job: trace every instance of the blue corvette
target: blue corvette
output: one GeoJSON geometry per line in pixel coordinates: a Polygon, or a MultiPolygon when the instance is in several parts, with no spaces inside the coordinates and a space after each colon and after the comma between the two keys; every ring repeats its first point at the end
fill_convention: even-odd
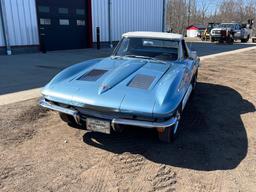
{"type": "Polygon", "coordinates": [[[171,142],[176,136],[179,130],[179,124],[183,111],[192,91],[196,85],[199,63],[199,59],[196,52],[190,51],[187,46],[182,35],[169,33],[147,32],[130,32],[125,34],[110,57],[106,58],[87,61],[74,65],[62,71],[47,84],[42,91],[43,98],[39,101],[41,106],[59,112],[61,119],[70,124],[83,126],[87,130],[109,134],[113,131],[120,131],[123,125],[155,129],[158,133],[160,141],[171,142]]]}

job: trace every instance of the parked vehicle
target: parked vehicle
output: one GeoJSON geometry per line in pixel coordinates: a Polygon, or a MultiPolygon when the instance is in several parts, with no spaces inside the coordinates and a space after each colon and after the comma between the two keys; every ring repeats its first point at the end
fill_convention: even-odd
{"type": "Polygon", "coordinates": [[[251,34],[251,29],[249,29],[246,25],[242,25],[238,23],[221,23],[217,28],[213,28],[211,31],[211,41],[213,42],[217,41],[220,43],[226,42],[228,43],[232,43],[237,40],[241,40],[241,42],[245,42],[244,43],[249,41],[251,34]]]}
{"type": "Polygon", "coordinates": [[[211,39],[211,34],[210,34],[212,29],[217,27],[219,24],[220,23],[208,23],[208,25],[204,32],[200,35],[201,40],[203,41],[207,41],[211,39]]]}
{"type": "Polygon", "coordinates": [[[256,43],[256,37],[253,37],[252,40],[253,43],[256,43]]]}
{"type": "Polygon", "coordinates": [[[77,64],[70,67],[61,72],[48,83],[42,91],[43,98],[40,101],[40,106],[59,112],[62,119],[67,123],[81,126],[90,131],[100,132],[109,134],[113,131],[120,131],[123,125],[140,127],[157,130],[160,140],[169,142],[175,138],[180,129],[180,121],[182,117],[182,113],[186,105],[193,90],[196,86],[199,63],[199,59],[196,52],[189,50],[182,35],[169,33],[147,32],[131,32],[125,34],[110,57],[102,59],[95,59],[77,64]]]}

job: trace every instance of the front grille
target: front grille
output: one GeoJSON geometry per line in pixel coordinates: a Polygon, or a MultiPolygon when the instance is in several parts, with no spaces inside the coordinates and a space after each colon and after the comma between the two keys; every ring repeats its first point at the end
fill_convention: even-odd
{"type": "Polygon", "coordinates": [[[214,33],[212,34],[221,34],[221,31],[217,30],[212,32],[214,33]]]}
{"type": "Polygon", "coordinates": [[[114,119],[128,119],[137,120],[153,122],[157,121],[157,119],[150,117],[143,117],[131,114],[124,113],[120,112],[111,111],[104,111],[96,110],[81,108],[76,108],[76,110],[78,110],[81,116],[81,119],[84,120],[89,117],[90,118],[96,118],[105,120],[109,120],[110,121],[114,119]]]}

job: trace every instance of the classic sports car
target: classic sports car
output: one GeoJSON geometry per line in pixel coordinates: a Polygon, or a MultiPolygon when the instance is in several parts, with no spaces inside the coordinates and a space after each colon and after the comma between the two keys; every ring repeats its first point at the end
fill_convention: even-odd
{"type": "Polygon", "coordinates": [[[100,132],[109,134],[113,131],[120,131],[124,125],[153,129],[157,130],[160,140],[167,142],[172,141],[177,135],[182,112],[192,92],[196,85],[199,62],[196,52],[190,51],[187,46],[182,35],[169,33],[147,32],[130,32],[125,34],[110,57],[106,58],[87,61],[74,65],[62,71],[47,84],[42,91],[43,98],[39,101],[41,106],[59,112],[62,120],[72,125],[79,125],[90,131],[100,132]]]}

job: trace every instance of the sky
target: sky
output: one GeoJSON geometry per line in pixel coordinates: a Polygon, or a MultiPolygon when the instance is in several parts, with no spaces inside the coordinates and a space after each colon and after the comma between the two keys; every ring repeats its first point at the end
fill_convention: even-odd
{"type": "MultiPolygon", "coordinates": [[[[207,3],[208,5],[208,13],[210,14],[214,12],[215,10],[215,9],[220,2],[224,0],[196,0],[196,1],[198,5],[198,7],[202,6],[202,2],[201,4],[202,1],[207,3]]],[[[242,3],[245,3],[251,0],[241,0],[239,0],[244,2],[242,3]]],[[[256,3],[256,0],[253,1],[256,3]]]]}
{"type": "MultiPolygon", "coordinates": [[[[218,0],[204,0],[208,5],[208,13],[210,13],[214,12],[215,8],[216,8],[219,2],[218,0]]],[[[196,6],[201,7],[202,6],[201,1],[197,1],[198,5],[196,6]]]]}

